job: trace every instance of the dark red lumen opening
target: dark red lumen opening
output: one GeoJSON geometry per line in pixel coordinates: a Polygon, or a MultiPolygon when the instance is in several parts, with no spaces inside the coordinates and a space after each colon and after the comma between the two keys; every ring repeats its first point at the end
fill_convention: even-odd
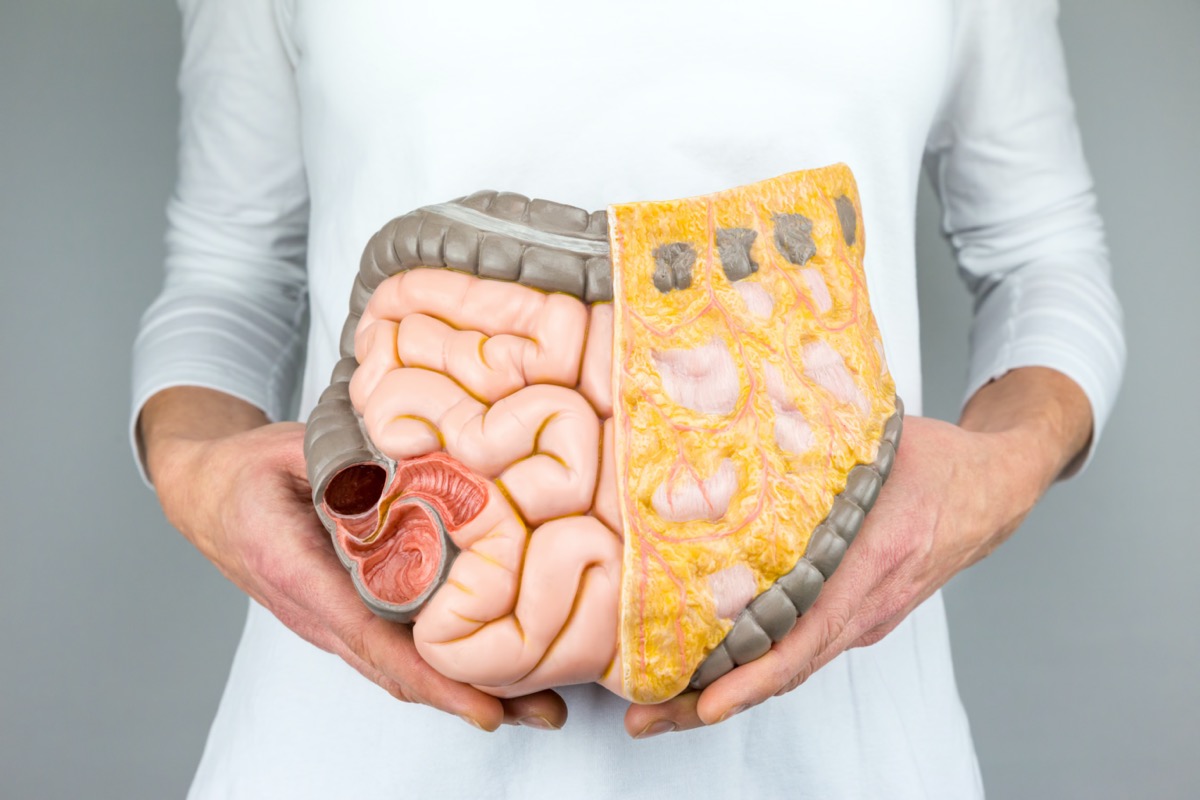
{"type": "Polygon", "coordinates": [[[386,480],[386,472],[380,465],[364,463],[347,467],[335,475],[326,488],[324,500],[329,512],[333,515],[341,517],[352,517],[361,515],[375,507],[382,498],[386,480]]]}

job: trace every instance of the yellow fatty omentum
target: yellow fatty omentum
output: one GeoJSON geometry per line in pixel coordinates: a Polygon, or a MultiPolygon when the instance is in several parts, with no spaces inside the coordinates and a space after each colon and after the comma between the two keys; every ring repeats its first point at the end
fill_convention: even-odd
{"type": "Polygon", "coordinates": [[[894,385],[885,364],[877,326],[869,306],[863,264],[864,241],[861,206],[854,177],[845,164],[784,175],[718,193],[679,200],[612,205],[608,208],[615,304],[613,385],[619,503],[623,514],[624,551],[620,629],[624,694],[636,702],[656,703],[682,692],[699,664],[732,627],[732,620],[719,617],[707,578],[738,563],[749,567],[760,593],[795,565],[855,463],[874,461],[884,421],[894,412],[894,385]],[[739,383],[738,401],[729,415],[706,414],[675,404],[665,391],[653,355],[655,351],[699,348],[715,338],[725,343],[735,362],[739,383]],[[736,466],[738,488],[723,519],[668,522],[655,513],[650,499],[675,469],[690,468],[700,480],[713,475],[725,458],[736,466]],[[714,235],[719,228],[745,228],[756,232],[749,253],[758,270],[741,280],[758,283],[774,302],[769,317],[755,316],[722,268],[714,235]],[[836,398],[804,373],[803,347],[821,339],[838,353],[867,402],[868,412],[836,398]],[[788,400],[811,425],[814,445],[798,456],[775,444],[775,408],[766,390],[768,364],[781,376],[788,400]],[[690,287],[663,292],[654,286],[655,249],[667,243],[689,243],[696,253],[690,287]],[[799,214],[810,220],[814,254],[801,266],[789,262],[776,246],[776,214],[799,214]],[[824,312],[803,274],[806,269],[817,270],[833,303],[824,312]],[[854,222],[844,230],[837,210],[840,197],[844,217],[852,205],[854,222]]]}

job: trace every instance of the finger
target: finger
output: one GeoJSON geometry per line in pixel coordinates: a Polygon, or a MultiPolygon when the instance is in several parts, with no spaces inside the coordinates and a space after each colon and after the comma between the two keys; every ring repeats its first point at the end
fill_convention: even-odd
{"type": "Polygon", "coordinates": [[[851,629],[872,578],[869,571],[852,563],[844,565],[828,582],[815,603],[798,621],[795,627],[763,656],[747,664],[737,667],[702,691],[697,706],[698,717],[707,725],[722,721],[806,680],[815,670],[833,657],[832,647],[851,629]]]}
{"type": "MultiPolygon", "coordinates": [[[[408,689],[389,677],[354,653],[346,644],[316,620],[308,609],[300,606],[290,599],[279,597],[272,609],[273,613],[291,629],[307,641],[326,651],[338,656],[369,680],[377,684],[395,697],[405,702],[419,702],[416,698],[409,696],[408,689]]],[[[257,603],[263,604],[262,599],[256,598],[257,603]]]]}
{"type": "Polygon", "coordinates": [[[842,615],[829,616],[818,614],[815,606],[798,623],[792,631],[761,657],[750,663],[737,667],[713,683],[702,692],[697,704],[697,715],[706,724],[714,724],[725,720],[770,697],[801,675],[810,661],[825,648],[827,642],[838,634],[844,622],[842,615]]]}
{"type": "Polygon", "coordinates": [[[897,586],[900,579],[897,571],[893,570],[885,575],[857,604],[857,608],[838,634],[826,640],[805,664],[799,665],[796,673],[781,687],[774,692],[774,696],[780,696],[794,689],[847,649],[876,643],[893,630],[931,591],[908,603],[900,599],[906,596],[897,586]]]}
{"type": "Polygon", "coordinates": [[[904,618],[900,617],[876,626],[870,629],[848,644],[845,649],[850,649],[870,646],[879,642],[895,629],[904,618]]]}
{"type": "Polygon", "coordinates": [[[372,615],[356,631],[351,630],[344,639],[354,653],[403,687],[406,695],[413,700],[459,716],[468,722],[484,730],[493,731],[503,722],[504,710],[500,700],[468,685],[450,679],[433,669],[417,652],[410,627],[372,615]]]}
{"type": "MultiPolygon", "coordinates": [[[[359,657],[343,642],[335,638],[330,649],[366,678],[379,686],[398,700],[439,707],[435,704],[426,702],[416,694],[410,685],[396,680],[377,668],[371,663],[359,657]]],[[[495,729],[478,720],[487,719],[487,715],[481,715],[477,713],[461,713],[460,718],[478,728],[491,731],[495,729]]],[[[439,708],[453,713],[457,713],[453,708],[439,708]]]]}
{"type": "MultiPolygon", "coordinates": [[[[295,560],[276,581],[280,592],[305,609],[329,631],[357,661],[385,677],[387,681],[375,681],[399,699],[422,703],[456,715],[484,730],[494,730],[503,722],[504,710],[498,699],[468,685],[446,678],[426,663],[417,652],[410,627],[375,616],[362,601],[337,557],[327,548],[310,546],[298,549],[295,560]]],[[[359,670],[370,677],[369,671],[359,670]]]]}
{"type": "Polygon", "coordinates": [[[631,737],[639,739],[652,737],[663,733],[700,727],[705,724],[697,714],[696,707],[700,692],[688,691],[662,703],[650,705],[633,704],[627,711],[625,717],[625,729],[631,737]]]}
{"type": "Polygon", "coordinates": [[[281,422],[275,423],[273,432],[278,437],[273,440],[278,442],[283,463],[293,477],[303,482],[304,486],[308,486],[306,461],[304,455],[304,444],[305,424],[298,422],[281,422]]]}
{"type": "Polygon", "coordinates": [[[556,692],[546,690],[523,696],[502,700],[504,723],[547,730],[556,730],[562,728],[566,721],[568,713],[566,704],[556,692]]]}
{"type": "Polygon", "coordinates": [[[900,607],[908,593],[902,558],[872,541],[893,532],[879,522],[868,518],[859,536],[847,551],[840,567],[830,578],[812,608],[799,619],[794,629],[760,659],[732,671],[707,689],[701,699],[699,710],[702,719],[725,719],[772,695],[777,696],[792,690],[877,626],[879,639],[908,613],[900,607]]]}

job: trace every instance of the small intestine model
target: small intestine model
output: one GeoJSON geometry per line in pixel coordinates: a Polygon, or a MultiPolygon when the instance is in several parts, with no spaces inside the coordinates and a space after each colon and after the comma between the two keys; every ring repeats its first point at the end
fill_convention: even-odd
{"type": "Polygon", "coordinates": [[[417,650],[439,672],[503,698],[574,683],[596,682],[636,703],[660,702],[761,656],[807,611],[853,539],[890,471],[900,439],[902,412],[870,307],[862,265],[864,240],[858,192],[849,167],[839,164],[680,201],[621,203],[596,212],[489,190],[396,217],[366,247],[331,383],[309,418],[305,446],[315,507],[364,601],[378,614],[412,626],[417,650]]]}

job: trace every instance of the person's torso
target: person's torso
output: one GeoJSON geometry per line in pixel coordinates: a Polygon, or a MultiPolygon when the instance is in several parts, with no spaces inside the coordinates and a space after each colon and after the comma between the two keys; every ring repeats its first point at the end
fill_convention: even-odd
{"type": "MultiPolygon", "coordinates": [[[[920,411],[920,376],[913,245],[915,198],[925,140],[944,91],[951,47],[953,2],[749,2],[707,5],[683,0],[576,4],[544,0],[474,3],[280,0],[295,59],[311,205],[309,266],[312,321],[300,413],[303,420],[328,382],[361,250],[373,232],[394,216],[483,189],[507,190],[594,210],[612,203],[703,194],[806,168],[843,161],[853,169],[862,196],[869,290],[899,393],[912,414],[920,411]]],[[[248,796],[287,785],[287,796],[440,797],[779,797],[973,797],[981,793],[970,735],[955,688],[940,597],[936,595],[879,645],[841,655],[801,688],[710,729],[633,742],[623,733],[623,702],[595,686],[566,689],[570,717],[565,731],[549,733],[507,727],[489,736],[435,710],[398,703],[333,656],[315,650],[254,605],[192,794],[248,796]]]]}
{"type": "Polygon", "coordinates": [[[760,0],[718,7],[684,1],[580,4],[529,0],[501,3],[393,3],[365,0],[337,4],[297,1],[286,24],[295,53],[311,204],[309,268],[313,320],[301,414],[306,414],[327,382],[359,257],[370,235],[395,215],[484,189],[510,191],[596,210],[612,203],[700,195],[801,169],[845,161],[854,172],[862,196],[869,291],[899,391],[912,413],[921,410],[913,243],[916,192],[925,140],[945,88],[954,18],[951,0],[899,4],[860,2],[830,4],[760,0]]]}

